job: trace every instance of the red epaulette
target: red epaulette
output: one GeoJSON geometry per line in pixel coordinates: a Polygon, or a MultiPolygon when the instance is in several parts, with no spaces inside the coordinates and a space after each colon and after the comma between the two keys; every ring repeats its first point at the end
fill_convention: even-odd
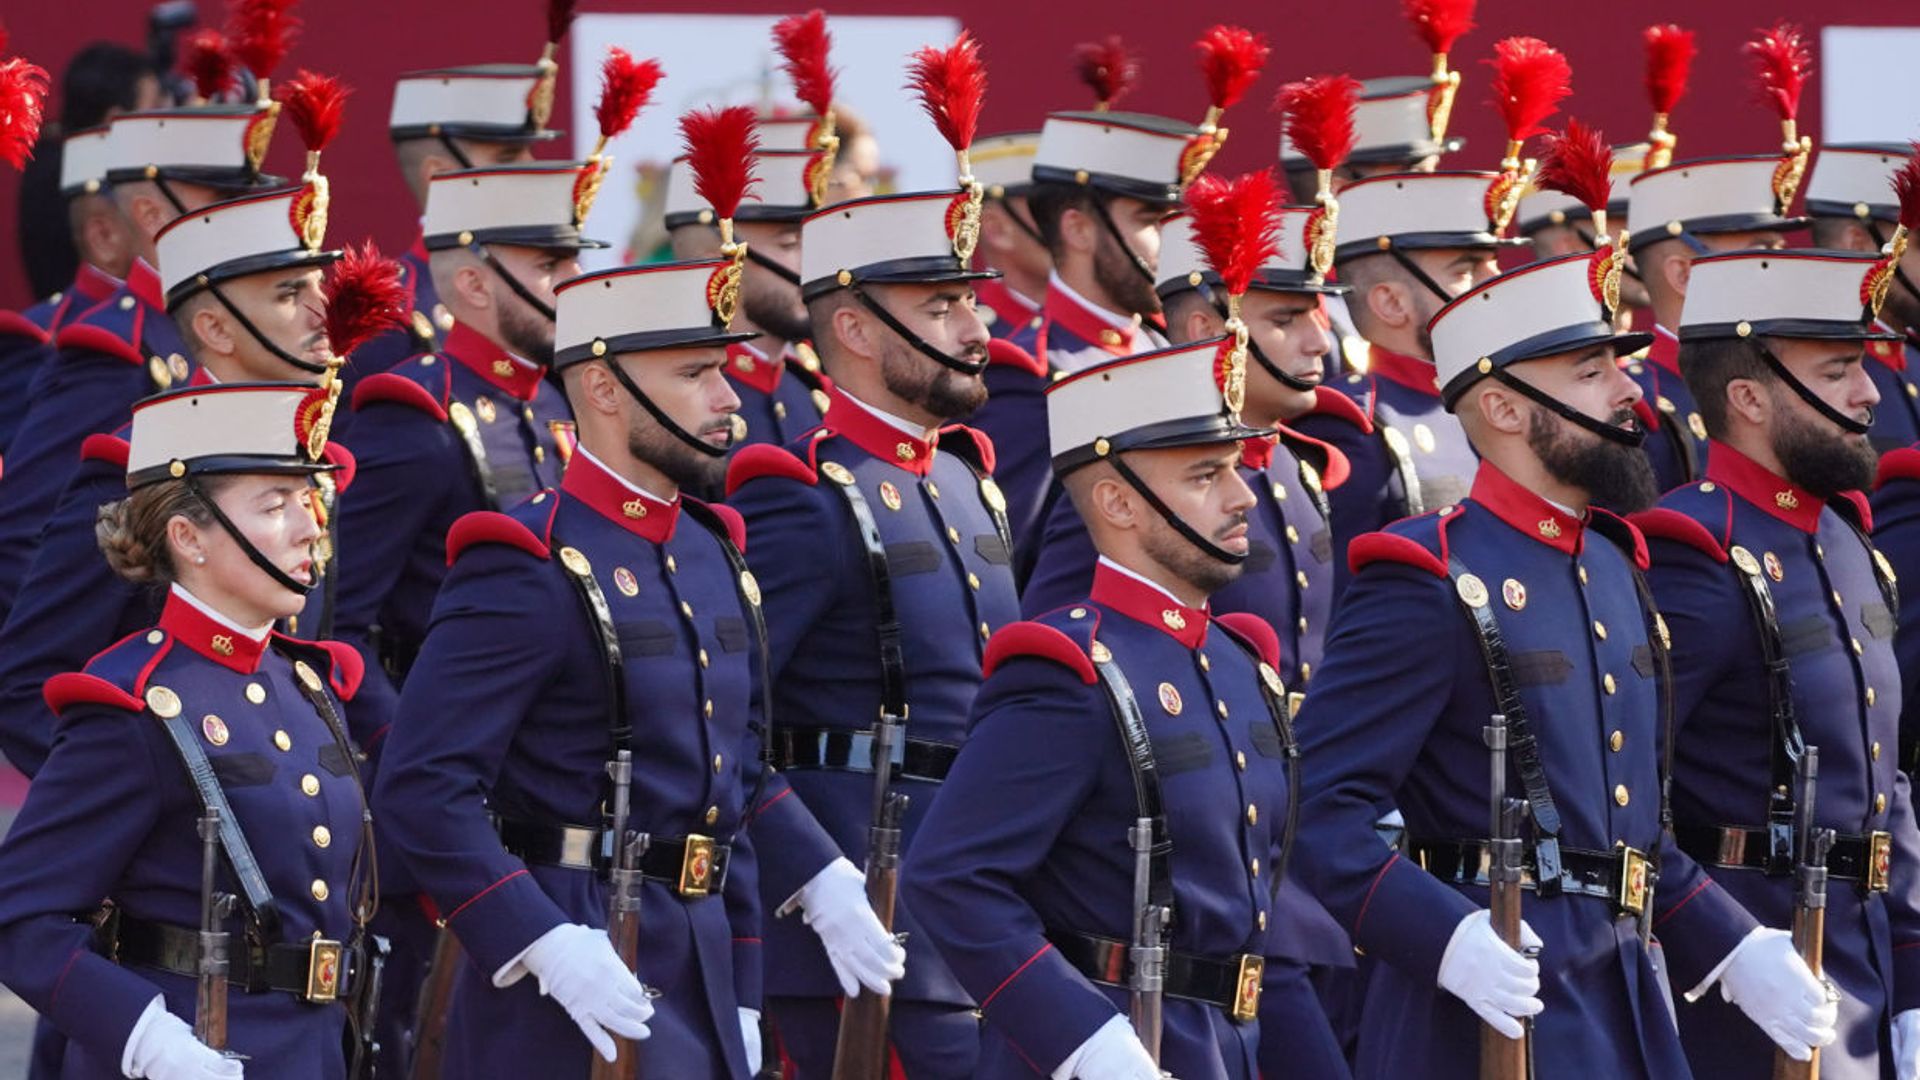
{"type": "Polygon", "coordinates": [[[989,365],[1012,367],[1024,371],[1037,377],[1046,377],[1048,368],[1045,361],[1005,339],[993,338],[987,344],[989,365]]]}
{"type": "Polygon", "coordinates": [[[724,504],[701,502],[705,507],[722,522],[726,529],[728,538],[736,549],[742,553],[746,552],[747,542],[747,530],[744,518],[737,510],[724,504]]]}
{"type": "Polygon", "coordinates": [[[818,483],[816,472],[798,457],[783,447],[763,443],[744,446],[737,450],[729,461],[726,478],[726,494],[731,497],[745,482],[762,477],[780,477],[811,485],[818,483]]]}
{"type": "Polygon", "coordinates": [[[1875,484],[1876,490],[1890,482],[1898,480],[1920,480],[1920,450],[1912,447],[1904,447],[1892,450],[1880,456],[1875,484]]]}
{"type": "Polygon", "coordinates": [[[1309,414],[1331,417],[1356,426],[1364,433],[1371,433],[1374,426],[1370,418],[1353,398],[1332,387],[1320,386],[1315,388],[1314,395],[1315,403],[1309,414]]]}
{"type": "Polygon", "coordinates": [[[43,686],[43,700],[56,715],[61,715],[70,705],[97,704],[137,712],[144,708],[142,701],[110,681],[82,672],[67,672],[50,677],[43,686]]]}
{"type": "Polygon", "coordinates": [[[20,313],[12,311],[0,311],[0,336],[14,336],[27,338],[38,344],[46,344],[52,339],[47,330],[20,313]]]}
{"type": "Polygon", "coordinates": [[[524,524],[508,515],[492,511],[478,511],[463,515],[449,529],[446,542],[448,566],[452,565],[462,552],[474,545],[492,543],[516,547],[542,560],[550,558],[550,548],[524,524]]]}
{"type": "Polygon", "coordinates": [[[1213,621],[1227,631],[1253,648],[1259,658],[1277,671],[1281,665],[1281,644],[1277,634],[1269,622],[1259,616],[1249,612],[1231,612],[1213,616],[1213,621]]]}
{"type": "Polygon", "coordinates": [[[64,326],[54,338],[55,345],[63,351],[89,351],[115,357],[135,366],[143,366],[147,361],[138,348],[107,329],[87,323],[78,323],[64,326]]]}
{"type": "Polygon", "coordinates": [[[97,433],[86,436],[81,445],[79,458],[83,461],[98,461],[112,465],[124,472],[128,464],[130,453],[130,446],[127,440],[111,434],[97,433]]]}
{"type": "Polygon", "coordinates": [[[1426,547],[1411,538],[1388,532],[1372,532],[1355,538],[1348,546],[1348,561],[1350,570],[1357,574],[1364,566],[1377,562],[1397,562],[1423,570],[1443,579],[1448,576],[1445,562],[1426,547]]]}
{"type": "Polygon", "coordinates": [[[1650,568],[1650,557],[1644,534],[1634,523],[1601,507],[1591,507],[1589,523],[1592,528],[1624,550],[1638,569],[1644,571],[1650,568]]]}
{"type": "Polygon", "coordinates": [[[1085,684],[1092,685],[1098,680],[1092,660],[1066,633],[1039,622],[1015,622],[1006,625],[992,635],[985,650],[983,660],[983,677],[990,677],[1001,663],[1025,655],[1051,660],[1073,671],[1085,684]]]}
{"type": "Polygon", "coordinates": [[[325,461],[334,465],[335,469],[333,474],[336,493],[343,493],[347,491],[357,473],[357,461],[349,450],[340,443],[330,441],[324,447],[322,456],[325,461]]]}
{"type": "Polygon", "coordinates": [[[324,640],[312,642],[327,651],[331,657],[329,680],[336,694],[343,702],[353,700],[361,684],[364,673],[364,660],[360,653],[351,646],[339,641],[324,640]]]}
{"type": "Polygon", "coordinates": [[[990,437],[984,431],[962,424],[952,424],[940,429],[941,436],[964,436],[971,440],[974,453],[973,461],[984,472],[991,475],[996,467],[996,452],[990,437]]]}
{"type": "Polygon", "coordinates": [[[418,383],[393,372],[383,372],[366,377],[358,383],[351,400],[351,407],[356,413],[369,405],[380,402],[391,402],[408,406],[426,413],[443,423],[448,420],[448,411],[445,405],[418,383]]]}
{"type": "Polygon", "coordinates": [[[1860,491],[1841,491],[1829,504],[1843,516],[1850,517],[1855,525],[1862,531],[1870,535],[1873,530],[1871,506],[1866,494],[1860,491]]]}
{"type": "Polygon", "coordinates": [[[1631,515],[1629,520],[1644,536],[1683,544],[1700,551],[1718,563],[1726,563],[1729,557],[1725,548],[1703,524],[1691,517],[1669,508],[1657,507],[1631,515]]]}

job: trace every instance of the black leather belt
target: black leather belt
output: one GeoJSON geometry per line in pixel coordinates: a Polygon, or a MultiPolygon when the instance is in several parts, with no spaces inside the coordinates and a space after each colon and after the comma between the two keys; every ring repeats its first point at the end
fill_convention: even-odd
{"type": "MultiPolygon", "coordinates": [[[[1757,828],[1676,825],[1674,830],[1678,847],[1700,863],[1720,868],[1769,869],[1770,855],[1768,830],[1757,828]]],[[[1838,835],[1834,840],[1827,863],[1829,877],[1859,883],[1870,891],[1888,891],[1891,854],[1891,833],[1878,831],[1864,835],[1838,835]]]]}
{"type": "MultiPolygon", "coordinates": [[[[228,984],[250,993],[285,992],[311,1003],[323,1004],[351,996],[365,961],[360,948],[317,937],[305,941],[262,946],[246,942],[236,935],[230,939],[228,984]]],[[[153,968],[190,978],[197,978],[199,954],[198,930],[139,919],[119,911],[98,931],[97,942],[103,954],[121,964],[153,968]]]]}
{"type": "MultiPolygon", "coordinates": [[[[1265,958],[1256,954],[1238,954],[1223,958],[1209,958],[1168,949],[1163,991],[1168,995],[1198,1001],[1226,1010],[1234,1020],[1244,1022],[1257,1017],[1265,958]]],[[[1125,989],[1128,985],[1129,943],[1117,940],[1072,932],[1049,932],[1046,936],[1060,956],[1094,982],[1125,989]]]]}
{"type": "MultiPolygon", "coordinates": [[[[776,767],[782,769],[831,769],[872,775],[875,767],[875,740],[872,732],[816,728],[787,728],[775,732],[776,767]]],[[[897,742],[893,760],[895,778],[938,783],[944,781],[958,752],[957,746],[904,737],[897,742]]]]}
{"type": "MultiPolygon", "coordinates": [[[[1562,892],[1607,900],[1619,914],[1638,916],[1648,909],[1654,889],[1654,872],[1647,855],[1639,850],[1623,846],[1607,853],[1566,847],[1560,848],[1562,867],[1560,882],[1562,892]]],[[[1487,886],[1490,857],[1485,841],[1408,841],[1403,852],[1432,875],[1450,883],[1487,886]]],[[[1532,848],[1523,851],[1522,888],[1537,890],[1538,884],[1532,848]]]]}
{"type": "MultiPolygon", "coordinates": [[[[504,849],[526,862],[603,873],[612,867],[611,831],[574,826],[558,826],[502,818],[495,823],[504,849]]],[[[685,837],[651,837],[638,866],[642,876],[669,884],[683,897],[700,897],[722,890],[730,860],[730,845],[704,836],[692,835],[685,837]]]]}

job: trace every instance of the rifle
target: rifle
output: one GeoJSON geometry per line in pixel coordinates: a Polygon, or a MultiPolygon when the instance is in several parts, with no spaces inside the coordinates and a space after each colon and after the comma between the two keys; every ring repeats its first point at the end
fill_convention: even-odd
{"type": "Polygon", "coordinates": [[[366,1080],[374,1074],[376,1061],[381,1051],[377,1023],[384,986],[384,969],[391,951],[390,942],[383,936],[368,934],[364,936],[364,948],[358,951],[364,958],[364,967],[359,973],[354,995],[348,1006],[348,1022],[346,1032],[348,1068],[347,1080],[366,1080]]]}
{"type": "Polygon", "coordinates": [[[1166,943],[1170,913],[1166,906],[1152,903],[1149,894],[1150,865],[1153,842],[1153,818],[1139,817],[1129,831],[1129,841],[1134,857],[1133,888],[1133,933],[1129,951],[1130,1020],[1137,1036],[1156,1063],[1161,1059],[1162,1011],[1166,962],[1166,943]]]}
{"type": "Polygon", "coordinates": [[[231,894],[216,892],[215,882],[220,851],[220,810],[208,805],[199,820],[198,831],[203,846],[200,932],[198,938],[196,1005],[193,1034],[204,1044],[215,1051],[226,1052],[228,1036],[228,976],[230,968],[229,934],[221,927],[234,908],[235,899],[231,894]]]}
{"type": "MultiPolygon", "coordinates": [[[[1834,830],[1814,826],[1814,808],[1818,768],[1818,747],[1807,745],[1797,764],[1795,780],[1798,793],[1794,824],[1795,866],[1795,891],[1792,928],[1793,946],[1815,976],[1823,981],[1823,941],[1828,879],[1827,859],[1835,836],[1834,830]]],[[[1780,1049],[1775,1052],[1772,1076],[1775,1080],[1813,1080],[1819,1075],[1820,1049],[1815,1047],[1808,1062],[1795,1061],[1780,1049]]]]}
{"type": "MultiPolygon", "coordinates": [[[[615,950],[628,971],[637,973],[641,873],[640,861],[651,840],[646,833],[629,834],[632,759],[631,750],[621,749],[607,766],[613,790],[610,836],[614,861],[610,869],[607,932],[615,950]]],[[[640,1075],[637,1048],[633,1041],[615,1035],[616,1059],[610,1064],[597,1054],[591,1055],[591,1080],[636,1080],[640,1075]]]]}
{"type": "Polygon", "coordinates": [[[411,1080],[440,1080],[450,1005],[454,985],[464,958],[463,949],[455,933],[443,924],[437,928],[429,969],[418,994],[409,1073],[411,1080]]]}
{"type": "MultiPolygon", "coordinates": [[[[1493,929],[1507,945],[1517,951],[1521,949],[1521,901],[1523,866],[1520,826],[1527,809],[1525,801],[1507,796],[1508,727],[1506,715],[1495,713],[1482,733],[1490,754],[1489,912],[1493,929]]],[[[1518,1040],[1509,1038],[1483,1023],[1481,1029],[1480,1080],[1532,1080],[1531,1020],[1525,1018],[1523,1034],[1518,1040]]]]}
{"type": "MultiPolygon", "coordinates": [[[[874,775],[873,807],[865,872],[865,890],[870,905],[883,926],[891,933],[894,924],[901,841],[901,825],[909,797],[890,790],[894,752],[906,719],[904,705],[897,714],[883,705],[873,735],[874,775]]],[[[888,1037],[891,997],[868,991],[845,1001],[837,1034],[833,1080],[884,1080],[888,1073],[888,1037]]]]}

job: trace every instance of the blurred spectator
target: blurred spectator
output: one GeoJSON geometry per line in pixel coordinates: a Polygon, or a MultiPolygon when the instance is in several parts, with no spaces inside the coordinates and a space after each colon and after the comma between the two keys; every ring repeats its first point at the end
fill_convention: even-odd
{"type": "Polygon", "coordinates": [[[844,103],[834,102],[833,111],[839,146],[834,168],[830,176],[825,203],[830,204],[871,195],[877,193],[876,182],[881,170],[879,147],[870,127],[861,117],[844,103]]]}

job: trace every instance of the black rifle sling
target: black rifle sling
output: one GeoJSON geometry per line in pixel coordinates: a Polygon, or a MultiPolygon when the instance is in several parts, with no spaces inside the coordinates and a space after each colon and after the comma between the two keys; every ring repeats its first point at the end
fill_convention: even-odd
{"type": "Polygon", "coordinates": [[[1151,821],[1152,846],[1150,851],[1148,898],[1150,903],[1172,909],[1173,891],[1170,864],[1172,844],[1163,804],[1158,771],[1149,734],[1130,683],[1110,652],[1096,650],[1095,670],[1110,707],[1130,767],[1136,798],[1137,817],[1151,821]]]}

